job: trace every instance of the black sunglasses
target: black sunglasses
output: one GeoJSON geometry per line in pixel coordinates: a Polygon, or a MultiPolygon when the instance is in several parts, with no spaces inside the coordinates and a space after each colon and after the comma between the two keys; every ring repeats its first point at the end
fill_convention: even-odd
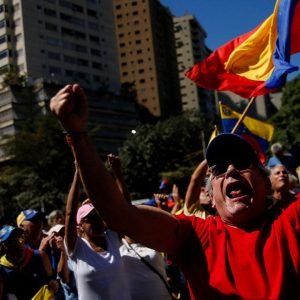
{"type": "Polygon", "coordinates": [[[215,165],[209,168],[213,177],[220,177],[224,176],[228,169],[229,165],[233,165],[236,170],[241,171],[246,170],[244,169],[249,169],[253,166],[253,162],[251,160],[240,158],[242,159],[234,159],[215,165]]]}

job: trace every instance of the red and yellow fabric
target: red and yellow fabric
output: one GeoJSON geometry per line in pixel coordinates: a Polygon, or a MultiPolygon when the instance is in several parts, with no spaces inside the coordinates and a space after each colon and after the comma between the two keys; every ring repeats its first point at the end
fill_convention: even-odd
{"type": "Polygon", "coordinates": [[[277,0],[274,10],[272,15],[261,24],[253,30],[232,40],[219,48],[215,51],[206,59],[198,63],[186,72],[186,76],[200,86],[208,89],[222,91],[229,90],[245,98],[250,98],[264,94],[279,88],[285,84],[287,74],[297,70],[299,68],[290,64],[290,56],[300,51],[300,0],[277,0]]]}

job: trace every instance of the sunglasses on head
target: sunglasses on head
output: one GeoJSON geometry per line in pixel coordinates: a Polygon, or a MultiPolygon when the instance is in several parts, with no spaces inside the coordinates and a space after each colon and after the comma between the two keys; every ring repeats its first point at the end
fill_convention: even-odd
{"type": "Polygon", "coordinates": [[[253,163],[252,161],[247,159],[242,158],[240,159],[235,159],[229,160],[225,162],[217,164],[211,167],[210,168],[211,173],[213,176],[214,177],[220,177],[224,176],[227,171],[229,166],[232,165],[233,165],[236,170],[241,171],[248,169],[252,167],[253,163]]]}

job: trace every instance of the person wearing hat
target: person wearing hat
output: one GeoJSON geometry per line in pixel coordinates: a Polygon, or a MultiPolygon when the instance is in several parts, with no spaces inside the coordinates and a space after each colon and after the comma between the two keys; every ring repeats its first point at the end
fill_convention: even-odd
{"type": "Polygon", "coordinates": [[[218,215],[204,219],[193,216],[180,215],[176,216],[157,208],[143,205],[136,207],[127,202],[101,160],[87,134],[87,99],[83,90],[76,84],[64,86],[51,100],[50,108],[55,117],[59,120],[67,133],[66,140],[76,160],[80,175],[90,200],[110,228],[127,235],[136,241],[156,250],[166,252],[178,263],[188,282],[191,299],[300,299],[300,199],[269,208],[267,197],[272,192],[268,172],[264,169],[251,145],[236,134],[220,134],[212,140],[207,149],[206,156],[208,166],[211,172],[209,183],[209,192],[218,215]]]}
{"type": "Polygon", "coordinates": [[[278,142],[275,143],[270,146],[270,150],[272,155],[269,159],[267,163],[267,167],[270,169],[276,166],[277,165],[284,165],[289,173],[293,174],[293,175],[297,176],[296,170],[297,166],[296,161],[291,153],[284,151],[284,148],[282,144],[278,142]]]}
{"type": "Polygon", "coordinates": [[[0,268],[3,275],[4,293],[14,295],[19,299],[31,299],[38,291],[41,287],[49,283],[49,275],[45,269],[41,257],[37,252],[30,248],[25,246],[25,237],[24,232],[21,228],[5,225],[0,231],[0,243],[1,249],[0,268]]]}
{"type": "Polygon", "coordinates": [[[65,222],[65,240],[66,250],[69,260],[69,267],[75,276],[78,294],[78,299],[98,299],[113,300],[115,299],[126,300],[130,299],[129,289],[122,260],[118,248],[122,245],[118,234],[108,229],[90,201],[87,198],[77,210],[80,191],[80,178],[77,170],[75,170],[74,177],[67,200],[65,222]]]}
{"type": "Polygon", "coordinates": [[[22,228],[24,231],[25,237],[25,241],[27,245],[34,249],[38,249],[40,245],[42,238],[43,222],[44,216],[42,212],[32,209],[26,209],[22,211],[21,211],[17,217],[16,222],[18,227],[22,228]]]}

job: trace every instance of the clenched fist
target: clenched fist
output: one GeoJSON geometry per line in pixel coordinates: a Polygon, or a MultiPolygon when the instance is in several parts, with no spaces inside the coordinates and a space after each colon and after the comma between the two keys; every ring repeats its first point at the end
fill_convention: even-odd
{"type": "Polygon", "coordinates": [[[86,131],[87,127],[87,100],[86,96],[84,92],[78,84],[74,84],[72,85],[67,85],[59,91],[56,95],[51,98],[50,105],[50,110],[61,123],[64,128],[67,132],[82,132],[86,131]]]}

